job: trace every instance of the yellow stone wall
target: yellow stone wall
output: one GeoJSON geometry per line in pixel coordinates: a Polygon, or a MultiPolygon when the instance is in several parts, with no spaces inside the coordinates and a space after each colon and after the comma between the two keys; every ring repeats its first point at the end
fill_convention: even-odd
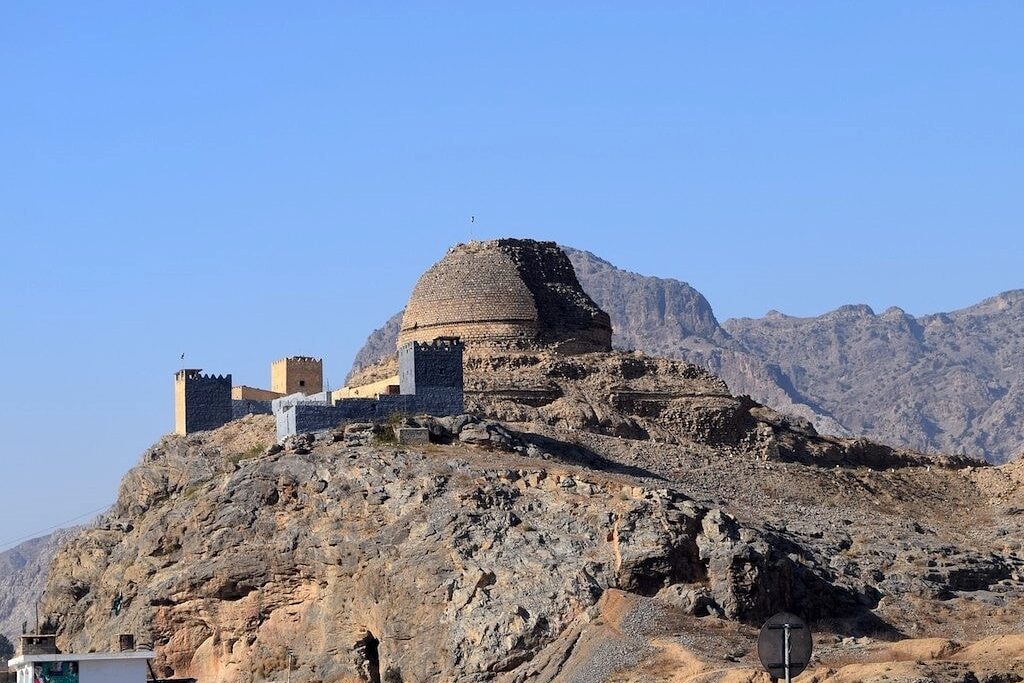
{"type": "Polygon", "coordinates": [[[272,391],[242,385],[237,386],[233,386],[231,395],[233,400],[272,400],[283,396],[284,394],[272,391]]]}
{"type": "Polygon", "coordinates": [[[278,360],[273,363],[271,369],[271,391],[285,395],[296,393],[313,394],[323,391],[323,368],[321,359],[302,356],[295,356],[278,360]]]}
{"type": "Polygon", "coordinates": [[[332,392],[331,397],[332,401],[344,398],[373,398],[380,394],[387,394],[389,386],[395,386],[399,385],[399,376],[395,375],[372,383],[355,387],[346,387],[332,392]]]}
{"type": "Polygon", "coordinates": [[[186,433],[185,388],[185,371],[175,374],[174,396],[175,406],[175,433],[183,435],[186,433]]]}

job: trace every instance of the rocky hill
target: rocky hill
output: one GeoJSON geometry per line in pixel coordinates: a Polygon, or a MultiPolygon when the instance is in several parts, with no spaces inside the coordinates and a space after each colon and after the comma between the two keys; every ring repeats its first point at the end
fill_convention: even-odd
{"type": "Polygon", "coordinates": [[[779,608],[797,609],[816,622],[815,681],[1021,680],[1024,647],[1019,616],[1024,605],[1024,469],[984,467],[963,458],[935,458],[855,440],[820,436],[806,423],[729,394],[720,380],[691,364],[617,352],[564,356],[542,352],[471,358],[467,373],[475,415],[413,419],[431,430],[431,445],[396,448],[383,427],[355,424],[274,447],[272,418],[248,417],[213,432],[163,438],[124,479],[117,502],[99,524],[72,541],[56,557],[45,593],[43,612],[65,648],[102,647],[121,632],[135,632],[158,647],[157,672],[217,683],[280,681],[294,652],[293,679],[314,683],[370,681],[761,681],[752,647],[758,622],[779,608]]]}
{"type": "MultiPolygon", "coordinates": [[[[57,633],[59,646],[79,652],[108,647],[121,632],[156,647],[155,673],[216,683],[267,683],[289,678],[307,683],[495,682],[762,682],[754,652],[757,624],[777,610],[795,611],[811,619],[819,651],[805,680],[827,683],[862,681],[1020,682],[1024,672],[1024,463],[994,467],[962,454],[931,454],[820,432],[801,410],[820,423],[832,415],[762,354],[787,352],[783,342],[718,325],[704,297],[681,283],[625,274],[589,255],[574,252],[575,268],[553,243],[500,239],[457,247],[419,279],[401,326],[405,335],[464,333],[465,415],[393,417],[387,424],[350,423],[276,443],[273,417],[252,415],[210,432],[162,438],[126,476],[112,510],[56,553],[42,598],[43,628],[57,633]],[[785,411],[735,395],[715,370],[735,385],[770,377],[785,411]],[[610,318],[602,306],[629,322],[617,326],[620,347],[659,343],[660,353],[695,358],[699,363],[611,349],[610,318]],[[398,446],[393,429],[403,423],[427,429],[429,444],[398,446]],[[576,279],[576,268],[592,282],[589,295],[576,279]]],[[[392,376],[398,368],[392,346],[371,365],[353,371],[353,383],[392,376]]]]}
{"type": "MultiPolygon", "coordinates": [[[[612,317],[614,347],[694,362],[723,378],[735,394],[745,394],[779,410],[811,420],[820,431],[840,435],[863,435],[894,445],[921,450],[972,454],[1002,463],[1024,450],[1024,369],[1019,360],[1024,354],[1024,290],[1006,293],[960,311],[915,318],[895,308],[876,316],[867,306],[848,306],[815,318],[794,318],[773,312],[764,318],[732,320],[719,324],[708,301],[696,290],[681,281],[644,276],[625,271],[587,252],[565,248],[584,290],[612,317]]],[[[372,335],[353,363],[353,372],[394,353],[400,313],[372,335]]]]}
{"type": "Polygon", "coordinates": [[[79,531],[75,528],[59,530],[51,534],[27,541],[0,553],[0,633],[8,637],[12,643],[16,641],[16,636],[22,632],[22,624],[35,628],[35,605],[42,592],[52,560],[58,549],[79,531]]]}

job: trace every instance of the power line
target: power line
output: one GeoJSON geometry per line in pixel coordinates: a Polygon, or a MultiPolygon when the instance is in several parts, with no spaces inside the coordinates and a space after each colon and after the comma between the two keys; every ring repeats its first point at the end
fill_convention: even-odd
{"type": "Polygon", "coordinates": [[[59,523],[55,525],[42,530],[30,533],[20,537],[0,542],[0,551],[5,550],[19,543],[39,537],[45,534],[65,527],[84,518],[93,516],[112,507],[108,504],[59,523]]]}

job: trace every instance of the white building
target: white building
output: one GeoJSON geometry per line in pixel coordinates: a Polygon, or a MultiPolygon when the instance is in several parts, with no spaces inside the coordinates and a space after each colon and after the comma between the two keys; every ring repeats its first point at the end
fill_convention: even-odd
{"type": "Polygon", "coordinates": [[[16,683],[148,683],[148,661],[155,657],[151,650],[132,650],[102,653],[56,653],[55,645],[51,647],[52,636],[23,636],[23,652],[8,662],[9,669],[17,674],[16,683]]]}

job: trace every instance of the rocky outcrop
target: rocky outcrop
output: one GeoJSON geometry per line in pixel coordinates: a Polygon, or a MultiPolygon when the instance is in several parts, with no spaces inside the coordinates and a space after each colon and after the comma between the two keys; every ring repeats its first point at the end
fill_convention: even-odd
{"type": "Polygon", "coordinates": [[[62,647],[79,651],[108,646],[119,632],[133,632],[158,649],[158,674],[196,677],[211,683],[281,680],[292,652],[293,679],[312,681],[478,681],[667,680],[651,675],[651,655],[678,657],[684,643],[697,670],[742,666],[752,647],[750,627],[779,609],[796,609],[816,621],[819,639],[888,637],[905,632],[953,639],[956,628],[998,630],[995,612],[1012,613],[1023,605],[1021,536],[981,516],[949,520],[944,510],[983,500],[990,511],[1023,503],[1016,470],[958,470],[927,464],[899,470],[849,470],[777,461],[714,444],[657,444],[541,425],[501,425],[470,416],[422,422],[436,438],[428,447],[395,447],[362,426],[300,437],[259,451],[274,440],[272,420],[261,416],[233,422],[214,432],[163,438],[125,478],[116,503],[98,524],[67,544],[53,564],[42,607],[47,627],[58,630],[62,647]],[[963,623],[935,618],[955,608],[963,623]],[[494,434],[499,438],[461,439],[468,432],[494,434]]]}
{"type": "Polygon", "coordinates": [[[365,369],[395,353],[399,333],[404,309],[391,317],[383,326],[372,332],[356,355],[345,380],[347,385],[356,373],[365,369]]]}
{"type": "Polygon", "coordinates": [[[709,303],[703,295],[687,283],[674,279],[645,276],[620,269],[589,252],[562,246],[572,264],[583,287],[610,315],[613,326],[613,342],[616,349],[637,350],[658,357],[678,357],[676,346],[686,339],[711,341],[724,346],[729,346],[729,336],[718,322],[709,303]]]}
{"type": "MultiPolygon", "coordinates": [[[[158,670],[214,681],[263,681],[283,668],[286,649],[297,653],[302,680],[463,680],[520,679],[528,662],[592,609],[609,588],[650,596],[669,586],[690,586],[703,592],[702,612],[753,622],[784,606],[796,593],[821,612],[855,613],[859,605],[855,589],[837,587],[800,568],[761,531],[743,525],[721,510],[709,510],[675,489],[617,481],[598,471],[577,471],[531,462],[485,463],[458,449],[441,458],[422,452],[346,444],[332,437],[266,456],[239,460],[232,453],[240,437],[220,434],[215,439],[168,437],[144,455],[143,462],[125,478],[117,503],[97,527],[71,543],[55,562],[43,607],[51,625],[59,629],[64,646],[80,650],[111,641],[120,628],[145,633],[159,649],[158,670]]],[[[272,438],[268,418],[232,427],[247,438],[272,438]]]]}

